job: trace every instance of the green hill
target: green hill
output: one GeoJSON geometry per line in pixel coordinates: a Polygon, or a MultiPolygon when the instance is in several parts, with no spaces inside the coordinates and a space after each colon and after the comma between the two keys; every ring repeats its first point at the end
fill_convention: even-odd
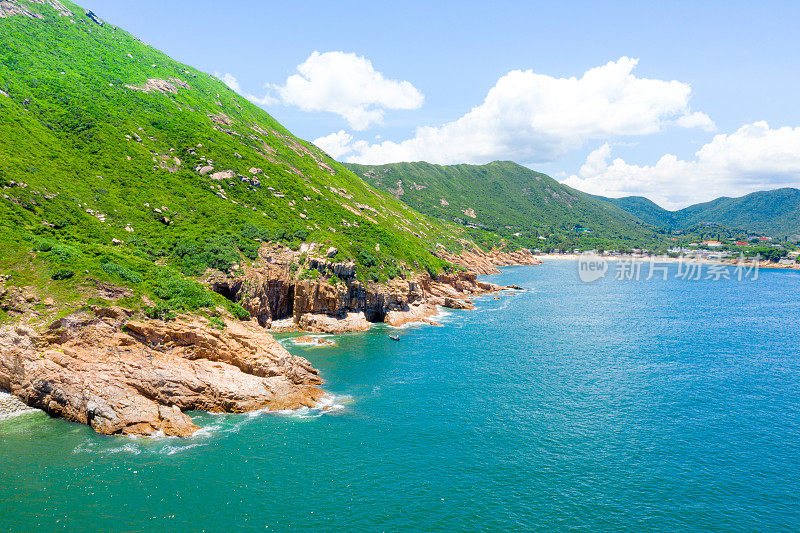
{"type": "Polygon", "coordinates": [[[734,198],[722,197],[709,202],[693,205],[677,211],[668,211],[643,197],[629,197],[616,199],[604,198],[609,202],[614,204],[650,224],[672,229],[683,230],[702,224],[712,224],[734,228],[739,228],[768,235],[787,237],[800,236],[800,190],[792,188],[783,188],[775,190],[755,192],[741,197],[734,198]]]}
{"type": "Polygon", "coordinates": [[[132,289],[131,302],[151,302],[155,308],[196,308],[224,301],[190,280],[209,268],[225,270],[242,261],[254,258],[261,241],[273,241],[296,247],[307,240],[338,248],[335,260],[356,260],[359,278],[385,279],[411,269],[437,271],[446,265],[429,252],[439,243],[452,250],[465,231],[419,214],[391,196],[376,191],[310,143],[298,139],[258,107],[241,98],[218,79],[173,60],[129,34],[104,22],[70,2],[18,0],[0,2],[0,190],[0,274],[10,275],[12,284],[37,285],[61,301],[80,298],[82,286],[125,285],[132,289]]]}
{"type": "Polygon", "coordinates": [[[371,185],[392,194],[420,212],[469,227],[486,229],[496,232],[512,242],[531,247],[545,248],[578,246],[584,248],[600,246],[650,245],[663,241],[663,235],[630,213],[606,200],[583,193],[560,183],[548,176],[512,162],[498,162],[482,165],[460,165],[442,166],[422,162],[379,165],[345,165],[371,185]]]}
{"type": "Polygon", "coordinates": [[[644,197],[634,196],[619,198],[608,198],[600,196],[595,196],[599,201],[603,201],[611,203],[649,224],[654,226],[666,228],[673,228],[677,226],[674,213],[663,208],[654,202],[644,197]]]}

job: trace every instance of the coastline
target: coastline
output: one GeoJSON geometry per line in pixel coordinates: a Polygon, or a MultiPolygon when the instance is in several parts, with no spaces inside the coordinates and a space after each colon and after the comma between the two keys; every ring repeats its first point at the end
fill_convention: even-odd
{"type": "Polygon", "coordinates": [[[10,393],[0,390],[0,423],[18,417],[27,413],[32,413],[38,411],[38,409],[30,407],[24,403],[17,397],[10,393]]]}
{"type": "MultiPolygon", "coordinates": [[[[141,317],[119,307],[82,306],[51,325],[37,324],[35,307],[44,297],[29,290],[25,298],[15,298],[25,290],[9,286],[3,294],[20,310],[18,324],[0,327],[0,391],[7,391],[20,403],[69,421],[86,424],[99,433],[108,435],[189,437],[201,430],[184,411],[245,413],[249,412],[324,409],[326,393],[317,372],[306,359],[290,354],[272,333],[290,331],[304,332],[298,346],[329,346],[331,341],[319,335],[364,331],[377,321],[398,329],[414,324],[442,325],[434,320],[445,308],[474,310],[472,297],[511,288],[477,280],[478,273],[466,269],[433,277],[426,274],[367,286],[359,282],[332,285],[320,280],[290,280],[286,275],[296,255],[279,250],[286,261],[282,263],[269,253],[261,255],[273,270],[244,270],[249,279],[216,276],[207,281],[212,288],[241,303],[251,315],[251,321],[238,321],[221,308],[214,310],[224,327],[201,316],[179,315],[169,322],[141,317]],[[291,295],[288,316],[264,322],[258,311],[271,312],[286,302],[286,295],[291,295]],[[250,293],[230,291],[231,287],[252,289],[250,293]]],[[[494,251],[490,254],[471,253],[461,262],[484,274],[499,272],[497,266],[542,263],[529,253],[494,251]]],[[[342,265],[318,264],[317,269],[341,269],[342,265]]]]}
{"type": "MultiPolygon", "coordinates": [[[[680,257],[672,257],[660,255],[644,255],[636,254],[609,256],[596,254],[590,256],[592,260],[615,261],[623,261],[665,263],[685,263],[689,262],[707,264],[717,264],[731,266],[735,266],[739,265],[739,258],[721,258],[717,259],[713,258],[693,257],[688,256],[680,257]]],[[[746,257],[741,264],[763,268],[779,270],[800,270],[800,263],[785,265],[768,261],[754,261],[746,257]]],[[[577,261],[585,257],[581,254],[536,254],[535,257],[542,261],[564,260],[577,261]]]]}

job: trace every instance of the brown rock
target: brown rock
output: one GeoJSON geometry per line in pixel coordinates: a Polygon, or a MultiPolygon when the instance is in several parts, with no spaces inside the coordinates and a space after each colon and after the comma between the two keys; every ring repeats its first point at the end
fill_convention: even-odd
{"type": "Polygon", "coordinates": [[[370,322],[368,322],[363,312],[355,313],[347,313],[342,316],[335,316],[320,314],[307,313],[299,317],[298,325],[302,330],[314,333],[338,333],[364,331],[370,329],[370,322]]]}
{"type": "Polygon", "coordinates": [[[403,309],[392,310],[386,313],[384,322],[392,326],[397,327],[404,325],[408,323],[423,321],[423,322],[432,323],[429,317],[437,315],[438,311],[435,304],[429,303],[425,303],[415,306],[409,306],[403,309]]]}
{"type": "Polygon", "coordinates": [[[306,359],[292,356],[261,328],[249,324],[227,321],[225,331],[217,331],[204,319],[182,315],[175,322],[148,321],[128,321],[126,312],[115,308],[99,308],[92,312],[79,312],[58,321],[41,335],[26,327],[0,327],[0,388],[10,391],[29,405],[72,421],[88,424],[101,434],[149,435],[162,431],[165,435],[186,436],[198,429],[182,411],[244,412],[258,409],[290,409],[314,405],[324,393],[316,386],[322,382],[306,359]]]}
{"type": "Polygon", "coordinates": [[[435,279],[426,273],[416,274],[382,283],[362,282],[355,279],[356,267],[355,263],[331,263],[326,256],[333,250],[306,245],[298,251],[292,251],[279,245],[264,245],[259,252],[259,258],[253,267],[245,266],[241,276],[231,277],[220,274],[210,277],[208,281],[215,291],[240,304],[264,327],[269,327],[274,331],[294,331],[298,329],[314,332],[362,331],[368,328],[370,322],[383,322],[399,325],[415,321],[431,322],[429,317],[435,314],[437,305],[461,309],[475,308],[467,299],[475,295],[502,290],[501,286],[477,280],[478,272],[483,273],[487,268],[497,272],[491,261],[507,263],[515,261],[539,264],[538,260],[527,251],[482,253],[479,249],[459,257],[471,261],[476,271],[459,271],[438,275],[435,279]],[[304,268],[316,269],[322,277],[335,275],[344,282],[333,285],[321,279],[297,279],[298,269],[291,269],[304,261],[304,268]]]}
{"type": "Polygon", "coordinates": [[[320,346],[334,346],[335,342],[325,338],[319,337],[314,337],[305,335],[298,337],[293,340],[295,344],[311,345],[320,346]]]}

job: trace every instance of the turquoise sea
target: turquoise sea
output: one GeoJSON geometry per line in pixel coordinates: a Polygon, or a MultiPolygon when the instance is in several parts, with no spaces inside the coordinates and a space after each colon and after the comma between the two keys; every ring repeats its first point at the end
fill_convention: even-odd
{"type": "Polygon", "coordinates": [[[321,371],[334,398],[333,409],[290,414],[196,415],[205,431],[190,439],[141,440],[98,436],[86,427],[50,418],[39,412],[0,422],[0,530],[23,531],[281,531],[304,530],[329,531],[798,531],[800,520],[800,272],[761,271],[758,280],[680,280],[671,264],[669,279],[579,282],[575,261],[549,261],[543,266],[510,268],[486,280],[522,285],[527,291],[479,298],[477,311],[453,311],[443,317],[443,327],[417,326],[399,330],[377,327],[367,333],[338,336],[336,348],[302,348],[284,339],[289,349],[310,359],[321,371]],[[398,332],[401,342],[388,340],[389,332],[398,332]]]}

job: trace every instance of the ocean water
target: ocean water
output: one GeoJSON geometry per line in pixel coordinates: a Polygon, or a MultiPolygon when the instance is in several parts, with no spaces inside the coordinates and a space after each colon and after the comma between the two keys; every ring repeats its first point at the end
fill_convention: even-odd
{"type": "Polygon", "coordinates": [[[675,280],[676,265],[670,265],[669,279],[579,282],[575,261],[549,261],[543,266],[510,268],[488,280],[522,285],[527,291],[479,298],[477,311],[450,311],[442,319],[443,327],[374,328],[371,332],[336,336],[336,347],[286,347],[310,359],[322,373],[333,396],[330,409],[287,414],[196,415],[203,432],[189,440],[100,437],[84,427],[47,417],[39,412],[0,422],[0,530],[167,531],[527,531],[550,530],[605,531],[798,531],[800,519],[800,272],[761,271],[758,280],[675,280]],[[399,333],[401,342],[388,340],[388,333],[399,333]]]}

